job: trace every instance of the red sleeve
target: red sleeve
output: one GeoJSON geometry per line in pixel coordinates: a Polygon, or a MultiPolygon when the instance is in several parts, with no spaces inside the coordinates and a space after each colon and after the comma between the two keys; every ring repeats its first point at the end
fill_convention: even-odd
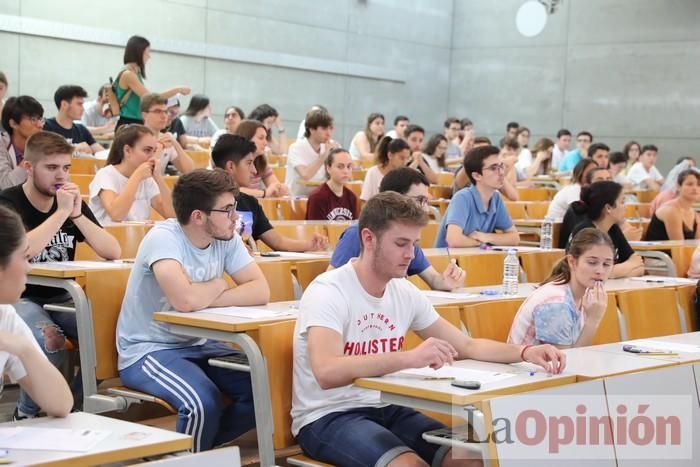
{"type": "Polygon", "coordinates": [[[325,207],[327,203],[324,194],[321,190],[322,186],[310,194],[307,205],[306,220],[326,220],[325,215],[326,217],[325,207]]]}

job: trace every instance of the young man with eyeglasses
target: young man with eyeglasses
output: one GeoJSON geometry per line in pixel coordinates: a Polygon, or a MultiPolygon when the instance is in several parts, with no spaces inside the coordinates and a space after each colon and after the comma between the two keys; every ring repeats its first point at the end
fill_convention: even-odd
{"type": "Polygon", "coordinates": [[[168,163],[172,163],[180,173],[184,174],[194,170],[194,163],[190,157],[183,149],[175,136],[169,132],[163,132],[167,125],[168,118],[167,99],[155,93],[151,93],[141,98],[141,109],[144,125],[152,131],[158,137],[158,141],[163,145],[163,149],[160,155],[160,163],[159,167],[161,175],[165,174],[166,167],[168,163]]]}
{"type": "Polygon", "coordinates": [[[240,237],[235,231],[237,217],[235,197],[239,191],[228,174],[221,170],[198,169],[180,177],[173,190],[172,196],[177,219],[169,219],[156,225],[144,238],[139,248],[128,282],[117,326],[118,365],[121,379],[127,386],[153,395],[166,401],[177,409],[177,431],[193,436],[193,451],[206,450],[235,439],[255,426],[252,391],[249,373],[210,366],[209,358],[241,354],[228,345],[215,341],[190,337],[172,332],[167,324],[152,321],[154,311],[175,311],[186,313],[211,307],[263,305],[269,301],[269,286],[261,271],[248,253],[240,237]],[[225,271],[238,286],[232,288],[223,277],[225,271]],[[229,405],[224,402],[224,395],[232,401],[229,405]]]}
{"type": "MultiPolygon", "coordinates": [[[[255,241],[261,240],[272,249],[276,251],[294,251],[299,252],[325,250],[328,243],[326,236],[315,234],[308,240],[291,238],[282,235],[274,229],[256,198],[241,191],[237,196],[238,210],[241,220],[242,235],[255,241]]],[[[238,135],[224,134],[219,139],[212,150],[212,158],[214,166],[227,172],[239,186],[249,186],[251,178],[257,173],[254,163],[256,156],[256,145],[250,140],[238,135]]]]}
{"type": "Polygon", "coordinates": [[[541,366],[551,373],[559,374],[566,365],[566,354],[551,345],[524,346],[470,338],[439,315],[426,297],[404,278],[422,229],[428,223],[428,216],[415,201],[389,190],[369,199],[361,213],[358,228],[361,245],[361,255],[339,268],[318,276],[306,290],[299,304],[299,314],[294,332],[294,367],[292,411],[292,432],[305,453],[316,460],[339,466],[483,466],[475,451],[451,449],[427,442],[421,437],[426,431],[443,428],[441,423],[413,409],[381,401],[379,392],[352,385],[356,378],[376,377],[414,368],[440,368],[462,358],[506,363],[527,361],[541,366]],[[424,341],[412,350],[404,349],[406,332],[413,329],[424,341]]]}
{"type": "Polygon", "coordinates": [[[26,167],[22,164],[26,143],[29,137],[41,130],[44,124],[43,114],[44,110],[40,103],[32,97],[24,95],[9,98],[3,107],[1,121],[7,133],[0,134],[0,190],[24,183],[28,177],[26,167]]]}
{"type": "Polygon", "coordinates": [[[449,118],[444,121],[444,134],[448,141],[448,145],[445,154],[445,159],[449,160],[463,157],[462,151],[460,147],[460,133],[462,130],[462,126],[460,120],[454,116],[449,118]]]}
{"type": "Polygon", "coordinates": [[[588,157],[589,152],[588,151],[593,139],[593,135],[587,131],[582,131],[577,134],[576,140],[577,148],[567,153],[559,165],[559,172],[568,172],[573,171],[574,167],[582,160],[588,157]]]}
{"type": "MultiPolygon", "coordinates": [[[[450,291],[463,286],[466,273],[453,261],[448,266],[441,275],[429,262],[420,247],[417,243],[414,247],[414,254],[407,269],[407,276],[418,274],[432,289],[450,291]]],[[[392,191],[405,195],[414,200],[422,209],[427,210],[429,201],[428,182],[425,175],[413,169],[407,167],[392,170],[385,175],[380,184],[379,192],[392,191]]],[[[361,246],[357,223],[349,227],[343,232],[333,253],[328,270],[341,267],[352,259],[360,256],[361,246]]]]}
{"type": "Polygon", "coordinates": [[[494,146],[481,146],[471,150],[464,158],[464,169],[472,183],[470,187],[460,190],[453,196],[439,229],[435,247],[472,247],[484,244],[497,245],[518,245],[519,236],[498,190],[502,188],[505,180],[505,164],[498,148],[494,146]]]}

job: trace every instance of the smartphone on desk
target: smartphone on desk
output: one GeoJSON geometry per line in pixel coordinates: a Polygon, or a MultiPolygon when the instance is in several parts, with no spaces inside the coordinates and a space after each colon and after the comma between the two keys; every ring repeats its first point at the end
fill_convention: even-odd
{"type": "Polygon", "coordinates": [[[280,253],[276,252],[268,251],[270,252],[261,252],[260,255],[262,257],[279,257],[281,256],[280,253]]]}

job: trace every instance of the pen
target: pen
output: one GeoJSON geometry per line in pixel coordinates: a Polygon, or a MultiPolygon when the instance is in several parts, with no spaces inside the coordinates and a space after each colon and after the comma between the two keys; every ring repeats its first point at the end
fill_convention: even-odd
{"type": "Polygon", "coordinates": [[[423,377],[422,380],[453,380],[456,378],[452,377],[423,377]]]}
{"type": "Polygon", "coordinates": [[[448,262],[452,262],[452,258],[450,253],[449,246],[446,246],[446,250],[448,258],[448,262]]]}
{"type": "Polygon", "coordinates": [[[665,283],[665,280],[646,279],[645,279],[645,282],[648,283],[665,283]]]}

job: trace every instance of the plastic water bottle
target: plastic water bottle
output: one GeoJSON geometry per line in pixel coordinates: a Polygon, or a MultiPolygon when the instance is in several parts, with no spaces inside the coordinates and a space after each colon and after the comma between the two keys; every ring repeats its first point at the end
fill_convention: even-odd
{"type": "Polygon", "coordinates": [[[552,250],[553,234],[553,219],[550,217],[545,217],[545,218],[541,226],[540,235],[540,248],[544,250],[552,250]]]}
{"type": "Polygon", "coordinates": [[[504,261],[503,276],[503,295],[517,295],[518,291],[518,281],[520,269],[520,265],[516,249],[509,249],[504,261]]]}

